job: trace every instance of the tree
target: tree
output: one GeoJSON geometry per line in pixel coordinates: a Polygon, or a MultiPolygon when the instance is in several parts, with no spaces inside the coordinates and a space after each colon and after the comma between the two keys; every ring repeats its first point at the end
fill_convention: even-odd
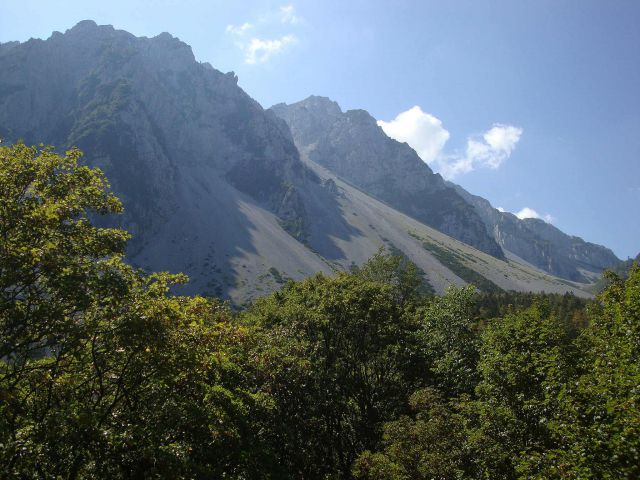
{"type": "MultiPolygon", "coordinates": [[[[66,349],[77,347],[76,336],[83,331],[78,319],[98,294],[107,296],[122,287],[117,273],[119,262],[128,234],[120,230],[95,228],[87,219],[87,211],[92,210],[101,213],[116,213],[122,210],[121,204],[108,190],[108,184],[100,171],[78,166],[79,151],[71,150],[63,157],[54,154],[51,148],[38,149],[19,144],[11,147],[0,147],[0,273],[0,358],[12,360],[3,365],[0,379],[17,384],[28,371],[25,367],[28,360],[48,352],[65,354],[66,349]]],[[[42,368],[49,368],[49,363],[45,361],[42,368]]]]}
{"type": "Polygon", "coordinates": [[[494,320],[483,333],[478,369],[481,379],[476,389],[477,400],[467,405],[467,414],[475,425],[470,431],[479,464],[486,477],[501,479],[530,478],[530,460],[559,445],[550,426],[558,409],[559,395],[573,374],[574,357],[567,325],[545,310],[543,306],[534,304],[526,310],[494,320]]]}
{"type": "Polygon", "coordinates": [[[391,419],[404,409],[405,399],[415,388],[412,369],[420,368],[416,362],[414,334],[416,325],[397,299],[398,290],[393,283],[379,281],[379,264],[373,276],[368,265],[356,274],[339,273],[333,279],[318,275],[301,282],[288,284],[283,290],[257,302],[245,315],[245,322],[264,330],[265,338],[254,355],[259,366],[256,376],[265,380],[262,388],[272,393],[277,411],[274,443],[279,449],[279,456],[289,472],[304,478],[322,478],[326,475],[349,478],[352,463],[362,450],[375,448],[380,442],[383,422],[391,419]]]}
{"type": "Polygon", "coordinates": [[[598,298],[599,304],[593,305],[589,313],[590,323],[577,340],[582,353],[578,367],[580,376],[561,393],[561,412],[552,426],[557,437],[562,440],[562,447],[549,452],[546,459],[541,459],[539,468],[544,476],[549,471],[555,472],[555,478],[616,479],[630,479],[640,477],[640,268],[636,264],[630,271],[626,281],[614,274],[608,274],[609,286],[598,298]]]}
{"type": "Polygon", "coordinates": [[[379,453],[365,452],[359,456],[353,467],[354,476],[359,479],[376,480],[400,480],[459,479],[475,478],[474,465],[472,460],[465,429],[465,419],[457,407],[456,402],[447,402],[437,390],[428,388],[417,391],[411,397],[409,403],[416,417],[402,416],[397,420],[384,424],[384,451],[379,453]]]}
{"type": "Polygon", "coordinates": [[[463,288],[450,288],[444,296],[432,298],[428,304],[417,311],[417,318],[421,326],[418,335],[429,370],[429,382],[449,397],[455,397],[464,394],[472,394],[478,382],[477,368],[479,344],[476,321],[473,314],[474,306],[477,297],[473,285],[463,288]]]}
{"type": "Polygon", "coordinates": [[[148,275],[127,265],[122,258],[127,232],[94,227],[88,219],[89,212],[116,213],[122,210],[119,202],[108,190],[108,185],[100,171],[77,164],[81,153],[73,149],[64,156],[56,155],[50,147],[38,149],[18,144],[0,148],[0,429],[0,463],[5,478],[136,478],[160,475],[175,478],[253,477],[267,470],[260,425],[270,408],[263,394],[243,388],[247,383],[243,370],[252,333],[232,322],[228,309],[212,299],[168,297],[169,285],[186,280],[184,276],[163,274],[148,275]]]}

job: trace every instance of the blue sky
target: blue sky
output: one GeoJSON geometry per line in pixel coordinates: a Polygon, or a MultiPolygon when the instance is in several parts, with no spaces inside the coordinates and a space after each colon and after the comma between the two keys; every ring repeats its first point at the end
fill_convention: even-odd
{"type": "Polygon", "coordinates": [[[151,1],[3,0],[0,6],[0,42],[48,37],[54,30],[62,31],[87,18],[144,36],[154,36],[166,30],[191,45],[198,60],[208,62],[221,71],[236,71],[241,86],[265,107],[282,101],[292,103],[313,94],[331,97],[345,109],[360,108],[368,110],[392,136],[408,141],[432,168],[507,211],[545,218],[566,232],[609,247],[622,259],[640,252],[640,26],[640,2],[635,0],[437,1],[422,0],[366,1],[263,1],[161,0],[151,1]]]}

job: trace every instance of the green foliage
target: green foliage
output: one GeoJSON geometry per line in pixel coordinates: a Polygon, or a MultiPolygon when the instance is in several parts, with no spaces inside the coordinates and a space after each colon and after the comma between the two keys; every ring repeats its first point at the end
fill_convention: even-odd
{"type": "Polygon", "coordinates": [[[473,312],[477,298],[474,286],[468,286],[464,288],[450,288],[443,297],[435,297],[424,307],[418,311],[418,317],[421,324],[421,329],[419,333],[420,343],[427,361],[433,384],[448,396],[456,397],[464,393],[472,394],[478,381],[476,370],[479,344],[473,312]]]}
{"type": "Polygon", "coordinates": [[[557,465],[561,466],[562,478],[608,479],[621,478],[638,478],[640,474],[640,268],[636,265],[630,271],[626,281],[612,276],[610,285],[599,298],[600,304],[591,309],[591,323],[578,340],[582,353],[579,364],[580,375],[575,382],[565,388],[561,396],[562,408],[554,429],[558,437],[563,439],[563,448],[552,451],[554,462],[542,462],[545,472],[557,465]]]}
{"type": "Polygon", "coordinates": [[[479,400],[472,405],[471,411],[477,423],[473,436],[482,468],[487,476],[494,478],[517,478],[516,472],[529,458],[557,446],[549,426],[558,407],[558,395],[572,375],[573,358],[569,335],[564,325],[537,304],[521,312],[508,315],[492,322],[483,334],[478,369],[481,379],[476,391],[479,400]]]}
{"type": "Polygon", "coordinates": [[[77,150],[68,151],[66,157],[58,157],[48,147],[40,150],[17,143],[14,147],[0,147],[0,279],[0,332],[3,341],[0,345],[0,358],[12,358],[10,371],[2,372],[18,383],[26,360],[65,342],[75,347],[77,343],[76,334],[81,334],[75,317],[90,307],[93,298],[100,296],[109,298],[123,287],[118,273],[121,264],[118,260],[128,236],[126,231],[94,228],[87,220],[86,211],[92,210],[102,213],[121,212],[121,203],[107,192],[108,185],[101,172],[77,165],[80,154],[77,150]]]}
{"type": "Polygon", "coordinates": [[[421,302],[424,297],[433,293],[433,289],[425,279],[424,272],[413,263],[400,251],[390,246],[391,255],[385,255],[381,249],[363,265],[359,267],[353,266],[352,273],[364,279],[389,285],[393,288],[396,301],[402,306],[413,306],[417,303],[421,302]]]}
{"type": "Polygon", "coordinates": [[[355,478],[373,480],[399,480],[458,479],[473,478],[473,466],[465,435],[465,419],[454,406],[445,401],[437,390],[425,389],[412,394],[410,404],[416,415],[414,420],[406,415],[395,421],[386,424],[384,430],[384,439],[385,447],[382,453],[364,452],[354,464],[353,473],[355,478]]]}
{"type": "Polygon", "coordinates": [[[422,238],[411,232],[410,233],[413,237],[421,241],[423,248],[433,254],[438,260],[441,263],[463,280],[474,285],[483,292],[498,292],[503,290],[500,287],[474,270],[465,265],[465,257],[457,252],[439,245],[435,243],[426,241],[422,238]]]}
{"type": "Polygon", "coordinates": [[[403,408],[404,400],[415,387],[410,380],[415,374],[413,333],[416,327],[397,300],[410,297],[411,292],[399,277],[390,284],[380,280],[394,273],[381,271],[382,258],[378,258],[354,275],[340,274],[333,278],[318,275],[298,283],[290,283],[281,291],[256,303],[244,316],[245,323],[263,330],[264,338],[255,354],[259,361],[257,376],[266,382],[259,386],[272,394],[277,414],[273,428],[276,436],[274,443],[280,463],[287,466],[287,472],[300,472],[301,478],[348,477],[352,462],[360,451],[378,446],[383,422],[392,419],[403,408]]]}
{"type": "Polygon", "coordinates": [[[268,405],[259,393],[243,390],[243,376],[235,360],[243,363],[244,329],[229,323],[229,313],[215,302],[199,298],[167,297],[168,286],[185,278],[163,274],[147,276],[126,265],[121,257],[127,233],[117,230],[93,228],[86,217],[89,210],[105,213],[120,211],[120,204],[108,191],[101,172],[77,165],[79,152],[71,151],[61,158],[48,148],[34,149],[20,144],[0,149],[0,331],[0,463],[6,478],[131,478],[145,475],[175,477],[246,475],[260,471],[260,441],[248,424],[258,422],[268,405]]]}
{"type": "Polygon", "coordinates": [[[482,319],[488,319],[500,317],[526,309],[536,304],[550,315],[554,316],[570,330],[573,336],[577,335],[581,329],[587,325],[588,321],[586,314],[586,308],[591,301],[576,296],[571,293],[560,294],[505,291],[484,293],[477,297],[475,314],[482,319]]]}
{"type": "MultiPolygon", "coordinates": [[[[79,165],[77,149],[59,157],[50,147],[0,146],[0,478],[268,478],[413,480],[418,479],[639,479],[640,475],[640,267],[632,268],[626,280],[610,274],[610,286],[590,305],[572,296],[520,294],[512,292],[476,293],[474,286],[449,290],[443,297],[426,296],[420,271],[403,256],[375,255],[367,264],[331,278],[320,275],[287,285],[237,316],[215,299],[169,296],[170,285],[187,280],[183,275],[145,274],[123,261],[127,232],[91,225],[89,213],[115,214],[123,210],[100,171],[79,165]]],[[[272,268],[276,282],[285,278],[272,268]]]]}

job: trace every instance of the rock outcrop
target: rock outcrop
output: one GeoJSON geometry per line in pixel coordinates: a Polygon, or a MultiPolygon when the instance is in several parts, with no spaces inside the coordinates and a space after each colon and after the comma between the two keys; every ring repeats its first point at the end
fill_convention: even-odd
{"type": "Polygon", "coordinates": [[[511,213],[498,211],[484,198],[473,195],[456,185],[457,192],[473,206],[483,220],[488,231],[503,249],[513,253],[522,259],[543,270],[559,277],[574,281],[587,283],[596,280],[604,270],[617,265],[620,261],[611,250],[603,246],[584,241],[582,238],[568,235],[543,220],[534,218],[520,219],[511,213]]]}

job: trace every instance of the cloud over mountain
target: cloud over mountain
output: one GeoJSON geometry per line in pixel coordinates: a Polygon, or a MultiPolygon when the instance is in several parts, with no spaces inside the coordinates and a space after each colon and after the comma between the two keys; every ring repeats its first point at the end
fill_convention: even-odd
{"type": "Polygon", "coordinates": [[[480,136],[472,136],[468,138],[466,148],[463,153],[446,154],[444,148],[451,135],[444,127],[440,119],[429,113],[424,112],[419,106],[415,106],[410,109],[399,114],[392,120],[388,122],[379,120],[378,124],[390,138],[409,144],[423,160],[446,178],[451,179],[460,174],[464,174],[479,168],[497,169],[513,152],[523,132],[521,128],[510,125],[496,124],[480,136]]]}
{"type": "Polygon", "coordinates": [[[443,148],[450,136],[449,132],[443,128],[442,123],[439,119],[432,115],[423,111],[420,106],[415,106],[410,109],[397,115],[394,119],[389,122],[379,120],[377,123],[389,137],[401,142],[405,142],[411,146],[426,163],[432,163],[441,153],[443,148]]]}
{"type": "Polygon", "coordinates": [[[521,220],[529,218],[541,219],[548,223],[552,223],[556,219],[550,214],[541,215],[534,209],[527,207],[523,207],[520,211],[514,214],[521,220]]]}
{"type": "Polygon", "coordinates": [[[254,23],[246,22],[237,25],[229,24],[226,28],[226,33],[234,37],[236,46],[244,53],[244,64],[253,65],[265,63],[272,57],[283,52],[290,46],[298,42],[298,37],[289,31],[273,38],[274,32],[276,36],[285,25],[294,26],[303,22],[303,18],[296,14],[293,4],[281,6],[277,11],[273,10],[258,18],[254,23]],[[247,38],[247,31],[255,31],[251,38],[247,38]]]}
{"type": "Polygon", "coordinates": [[[288,46],[297,42],[297,36],[289,34],[276,39],[265,39],[253,38],[244,46],[245,56],[245,63],[252,65],[259,63],[264,63],[269,60],[270,57],[281,52],[288,46]]]}

